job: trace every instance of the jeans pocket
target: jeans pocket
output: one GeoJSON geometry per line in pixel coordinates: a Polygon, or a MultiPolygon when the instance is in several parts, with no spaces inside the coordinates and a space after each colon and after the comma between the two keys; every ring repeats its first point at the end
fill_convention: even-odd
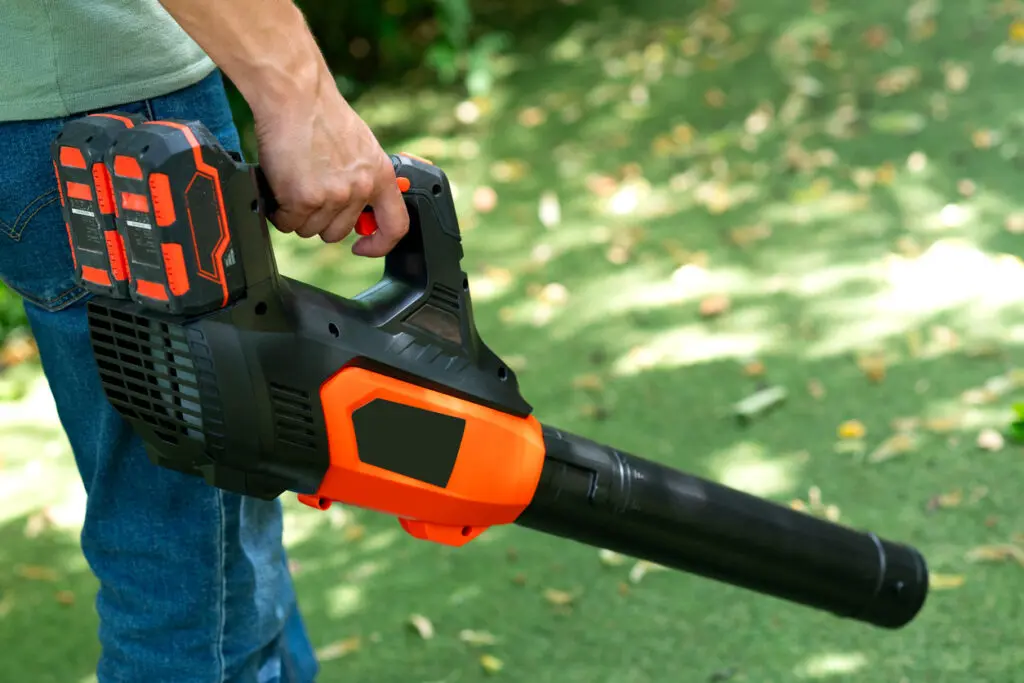
{"type": "MultiPolygon", "coordinates": [[[[0,158],[8,160],[0,169],[0,281],[27,301],[50,312],[59,311],[86,297],[88,292],[76,284],[71,248],[61,212],[59,193],[50,154],[50,144],[70,117],[35,121],[0,123],[0,158]]],[[[141,102],[108,109],[131,113],[147,113],[148,103],[141,102]]]]}

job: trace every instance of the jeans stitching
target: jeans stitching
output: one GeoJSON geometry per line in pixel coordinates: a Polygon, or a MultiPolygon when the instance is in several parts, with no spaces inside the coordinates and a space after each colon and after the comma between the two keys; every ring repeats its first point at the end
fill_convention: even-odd
{"type": "Polygon", "coordinates": [[[0,219],[0,227],[13,241],[19,241],[24,230],[34,217],[44,208],[48,206],[56,200],[57,189],[53,188],[42,193],[30,201],[22,210],[10,225],[0,219]],[[24,216],[31,210],[27,218],[24,216]],[[46,201],[42,201],[48,198],[50,198],[46,201]]]}
{"type": "Polygon", "coordinates": [[[73,285],[60,293],[48,299],[43,299],[27,293],[0,278],[0,282],[29,302],[41,308],[52,311],[62,305],[69,305],[87,296],[90,293],[77,285],[73,285]]]}

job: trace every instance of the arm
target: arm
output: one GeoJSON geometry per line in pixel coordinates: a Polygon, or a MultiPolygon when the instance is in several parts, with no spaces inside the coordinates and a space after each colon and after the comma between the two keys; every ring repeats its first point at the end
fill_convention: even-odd
{"type": "Polygon", "coordinates": [[[358,239],[352,251],[361,256],[384,256],[408,230],[408,216],[389,158],[367,126],[341,95],[301,11],[289,0],[159,0],[166,10],[234,83],[253,111],[261,163],[281,207],[273,217],[276,228],[308,238],[318,234],[326,242],[341,242],[353,228],[365,205],[373,205],[379,229],[375,234],[358,239]]]}

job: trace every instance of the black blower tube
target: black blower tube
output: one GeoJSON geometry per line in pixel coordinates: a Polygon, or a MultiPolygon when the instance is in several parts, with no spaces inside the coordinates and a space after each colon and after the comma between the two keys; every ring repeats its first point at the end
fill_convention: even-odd
{"type": "Polygon", "coordinates": [[[916,550],[658,464],[544,425],[543,433],[548,454],[533,501],[516,521],[518,525],[751,590],[880,627],[898,629],[909,623],[923,607],[928,590],[928,573],[924,559],[916,550]]]}

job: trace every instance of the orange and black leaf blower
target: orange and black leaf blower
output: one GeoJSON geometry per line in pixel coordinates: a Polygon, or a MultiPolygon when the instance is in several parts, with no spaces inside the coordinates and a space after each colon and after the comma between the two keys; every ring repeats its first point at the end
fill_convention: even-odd
{"type": "MultiPolygon", "coordinates": [[[[143,437],[154,463],[205,478],[212,486],[269,500],[293,491],[304,504],[325,510],[333,501],[393,515],[413,537],[459,547],[494,525],[515,524],[883,627],[900,629],[918,615],[928,592],[927,564],[917,550],[799,512],[541,424],[521,395],[515,373],[482,341],[475,326],[457,218],[446,174],[433,164],[411,156],[391,156],[411,220],[410,231],[385,259],[382,280],[353,299],[340,297],[278,273],[267,220],[274,212],[274,198],[259,167],[224,149],[201,123],[103,114],[72,119],[53,142],[52,154],[78,282],[94,294],[87,307],[94,356],[108,399],[143,437]]],[[[363,235],[374,231],[372,210],[366,209],[356,229],[363,235]]]]}

